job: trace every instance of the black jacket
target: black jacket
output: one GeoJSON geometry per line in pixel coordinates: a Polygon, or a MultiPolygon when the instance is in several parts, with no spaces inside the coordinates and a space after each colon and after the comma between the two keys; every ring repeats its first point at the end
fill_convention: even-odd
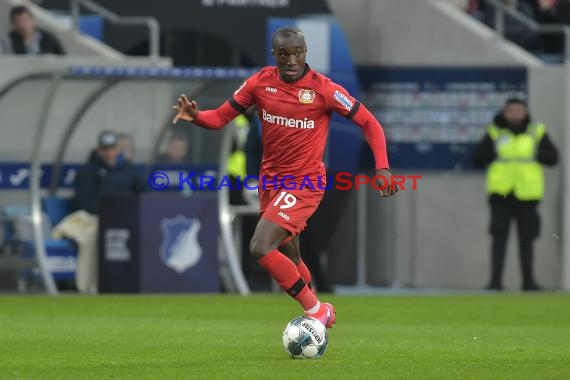
{"type": "MultiPolygon", "coordinates": [[[[495,149],[494,143],[487,132],[475,149],[473,157],[473,162],[475,166],[481,168],[485,167],[495,160],[497,156],[495,149]]],[[[558,160],[558,153],[556,148],[551,141],[547,133],[546,132],[539,144],[537,151],[537,161],[545,165],[551,166],[556,164],[558,160]]],[[[502,114],[498,114],[494,119],[494,123],[497,127],[510,129],[515,134],[519,134],[525,132],[527,128],[521,129],[517,129],[507,123],[502,114]]],[[[527,127],[530,123],[530,117],[524,122],[527,127]]]]}
{"type": "MultiPolygon", "coordinates": [[[[535,3],[537,20],[540,24],[570,24],[570,0],[560,0],[557,5],[556,8],[548,10],[543,10],[539,9],[538,4],[535,3]]],[[[563,54],[564,50],[565,38],[563,33],[543,33],[541,36],[541,52],[549,54],[563,54]]]]}
{"type": "Polygon", "coordinates": [[[76,209],[84,210],[94,214],[97,212],[97,202],[100,197],[126,197],[134,193],[142,192],[146,190],[146,184],[141,176],[130,162],[123,162],[113,167],[109,167],[98,157],[100,156],[93,150],[86,164],[80,168],[74,185],[75,191],[75,196],[74,201],[76,209]]]}
{"type": "Polygon", "coordinates": [[[547,10],[541,10],[538,6],[536,1],[533,6],[536,8],[537,21],[540,23],[549,24],[570,24],[570,0],[560,0],[555,8],[547,10]]]}
{"type": "MultiPolygon", "coordinates": [[[[66,53],[60,43],[55,36],[48,32],[42,29],[38,28],[37,30],[40,34],[40,50],[41,54],[53,54],[62,55],[66,53]]],[[[26,49],[23,38],[18,32],[12,31],[9,35],[10,40],[12,48],[14,54],[27,54],[26,49]]]]}

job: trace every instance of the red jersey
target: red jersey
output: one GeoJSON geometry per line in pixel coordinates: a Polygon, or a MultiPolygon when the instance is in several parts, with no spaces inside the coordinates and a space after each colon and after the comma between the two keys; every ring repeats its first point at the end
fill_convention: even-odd
{"type": "Polygon", "coordinates": [[[264,153],[261,168],[261,175],[282,177],[288,175],[300,178],[306,175],[314,176],[326,174],[322,160],[328,136],[330,119],[334,110],[342,115],[354,114],[358,110],[359,104],[344,88],[312,69],[308,69],[302,77],[293,83],[286,82],[282,80],[276,67],[265,67],[247,79],[235,93],[230,103],[241,112],[253,105],[257,105],[260,119],[262,123],[262,138],[264,153]]]}
{"type": "Polygon", "coordinates": [[[232,98],[221,107],[212,111],[199,111],[194,121],[198,125],[213,129],[219,129],[236,116],[252,106],[257,105],[262,128],[263,157],[260,175],[265,176],[276,177],[293,176],[300,178],[307,176],[325,175],[325,167],[322,159],[328,136],[330,119],[333,111],[352,120],[363,128],[365,136],[374,153],[376,161],[376,168],[389,168],[383,131],[380,125],[367,109],[362,105],[342,87],[323,75],[307,67],[303,76],[295,82],[285,82],[280,77],[277,67],[265,67],[247,79],[243,83],[235,92],[232,98]]]}

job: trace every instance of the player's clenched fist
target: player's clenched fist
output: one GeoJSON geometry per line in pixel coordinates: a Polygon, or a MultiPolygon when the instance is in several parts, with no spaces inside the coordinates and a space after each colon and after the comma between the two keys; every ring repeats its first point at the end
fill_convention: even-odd
{"type": "Polygon", "coordinates": [[[392,172],[388,169],[376,169],[376,175],[380,177],[386,179],[386,184],[383,184],[381,179],[378,184],[381,187],[385,187],[379,191],[382,197],[389,197],[395,194],[399,191],[398,185],[392,181],[392,172]]]}
{"type": "Polygon", "coordinates": [[[173,124],[177,123],[180,119],[190,122],[194,120],[199,111],[197,103],[194,101],[189,101],[186,95],[182,94],[178,99],[178,106],[172,106],[173,110],[177,112],[177,113],[173,120],[173,124]]]}

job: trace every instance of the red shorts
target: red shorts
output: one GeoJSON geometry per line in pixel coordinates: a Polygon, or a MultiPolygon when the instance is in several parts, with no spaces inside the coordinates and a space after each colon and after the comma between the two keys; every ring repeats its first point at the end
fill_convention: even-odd
{"type": "Polygon", "coordinates": [[[264,190],[260,188],[259,193],[261,217],[278,225],[292,233],[293,236],[299,235],[301,231],[305,229],[308,220],[314,213],[318,207],[324,195],[325,190],[315,189],[317,190],[307,189],[296,190],[266,189],[264,190]]]}

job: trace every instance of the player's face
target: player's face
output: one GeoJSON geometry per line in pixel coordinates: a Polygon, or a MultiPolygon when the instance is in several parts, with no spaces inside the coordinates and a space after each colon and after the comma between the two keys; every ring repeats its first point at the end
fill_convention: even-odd
{"type": "Polygon", "coordinates": [[[508,104],[504,109],[504,116],[507,121],[515,125],[521,124],[525,120],[527,116],[527,110],[524,104],[512,103],[514,104],[508,104]]]}
{"type": "Polygon", "coordinates": [[[277,40],[275,45],[273,48],[273,55],[279,71],[280,77],[287,82],[293,82],[300,78],[304,74],[307,48],[303,39],[293,37],[289,38],[282,38],[277,40]]]}

